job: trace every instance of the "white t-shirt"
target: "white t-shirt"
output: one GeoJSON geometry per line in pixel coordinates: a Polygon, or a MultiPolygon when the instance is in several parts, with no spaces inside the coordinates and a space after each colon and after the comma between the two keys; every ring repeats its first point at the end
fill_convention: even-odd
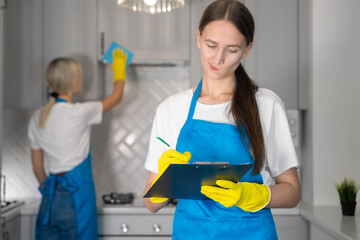
{"type": "MultiPolygon", "coordinates": [[[[260,88],[256,94],[256,98],[259,110],[260,118],[262,126],[266,152],[264,168],[261,171],[264,183],[268,185],[272,185],[276,182],[273,179],[288,169],[299,165],[292,139],[288,123],[285,106],[281,99],[274,93],[268,89],[260,88]]],[[[193,94],[192,88],[169,97],[158,106],[152,128],[148,154],[145,163],[145,168],[150,171],[158,173],[158,160],[165,149],[154,139],[159,136],[166,141],[171,147],[175,149],[179,133],[187,118],[193,94]]],[[[196,119],[219,123],[225,123],[235,125],[232,115],[228,114],[231,106],[231,101],[214,105],[208,105],[197,102],[193,119],[196,119]]]]}
{"type": "Polygon", "coordinates": [[[28,136],[30,140],[31,149],[42,149],[44,152],[46,167],[49,172],[54,174],[69,171],[79,164],[88,156],[90,147],[90,135],[91,125],[101,123],[102,119],[102,114],[103,108],[101,102],[72,103],[58,102],[52,108],[47,121],[45,130],[39,128],[39,116],[41,109],[37,110],[32,117],[29,124],[28,132],[28,136]]]}

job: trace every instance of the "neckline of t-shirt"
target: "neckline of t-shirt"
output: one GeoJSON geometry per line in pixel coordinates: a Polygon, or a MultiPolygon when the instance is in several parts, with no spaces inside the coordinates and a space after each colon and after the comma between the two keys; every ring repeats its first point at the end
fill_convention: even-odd
{"type": "Polygon", "coordinates": [[[198,101],[197,100],[197,105],[201,106],[202,107],[211,108],[215,108],[222,107],[227,105],[232,101],[223,102],[225,103],[213,104],[205,104],[198,101]]]}
{"type": "MultiPolygon", "coordinates": [[[[228,101],[223,103],[215,104],[205,104],[198,101],[197,100],[197,104],[203,107],[207,107],[210,108],[215,107],[213,108],[217,107],[221,107],[225,105],[227,105],[232,101],[230,100],[228,101]]],[[[194,93],[192,89],[189,89],[192,94],[192,98],[194,94],[194,93]]]]}

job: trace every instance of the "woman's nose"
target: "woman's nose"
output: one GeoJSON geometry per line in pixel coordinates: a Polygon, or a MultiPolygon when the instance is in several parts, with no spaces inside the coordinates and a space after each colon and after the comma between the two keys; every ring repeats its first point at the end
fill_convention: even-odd
{"type": "Polygon", "coordinates": [[[216,52],[215,56],[214,60],[215,58],[215,62],[216,64],[220,64],[224,63],[225,59],[225,54],[226,54],[224,50],[220,49],[219,48],[216,52]]]}

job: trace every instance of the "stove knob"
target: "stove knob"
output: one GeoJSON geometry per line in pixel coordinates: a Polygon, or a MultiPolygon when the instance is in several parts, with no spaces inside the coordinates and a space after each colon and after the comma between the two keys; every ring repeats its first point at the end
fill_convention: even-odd
{"type": "Polygon", "coordinates": [[[156,224],[155,223],[153,227],[155,232],[158,233],[162,230],[161,229],[160,225],[156,224]]]}
{"type": "Polygon", "coordinates": [[[128,226],[126,224],[122,224],[121,227],[122,232],[127,233],[128,231],[128,226]]]}

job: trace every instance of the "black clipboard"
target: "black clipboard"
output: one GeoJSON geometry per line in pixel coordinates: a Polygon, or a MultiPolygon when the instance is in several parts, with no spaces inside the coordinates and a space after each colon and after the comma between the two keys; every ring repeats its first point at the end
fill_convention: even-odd
{"type": "Polygon", "coordinates": [[[170,164],[169,166],[161,176],[144,195],[144,198],[155,197],[177,198],[182,199],[194,199],[196,200],[209,199],[200,192],[202,185],[209,185],[216,186],[216,180],[229,180],[237,183],[251,168],[254,164],[231,165],[224,163],[220,164],[218,163],[212,164],[170,164]]]}

